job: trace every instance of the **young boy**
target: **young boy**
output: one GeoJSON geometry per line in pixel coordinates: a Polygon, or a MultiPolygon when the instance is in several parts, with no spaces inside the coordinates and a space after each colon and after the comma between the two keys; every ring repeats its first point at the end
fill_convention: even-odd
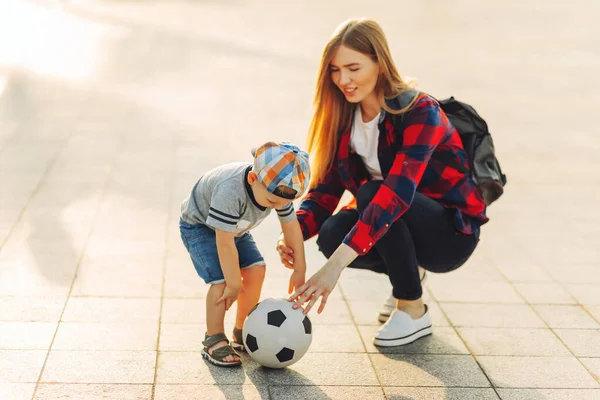
{"type": "Polygon", "coordinates": [[[235,350],[243,350],[242,330],[244,321],[250,311],[258,302],[265,274],[265,263],[249,231],[259,225],[269,214],[272,208],[276,209],[286,242],[293,249],[295,257],[294,270],[290,279],[289,292],[305,283],[306,267],[303,238],[292,202],[304,193],[310,182],[309,155],[293,144],[269,142],[252,151],[255,163],[231,163],[216,168],[204,174],[194,186],[190,195],[182,204],[180,227],[182,239],[191,257],[194,267],[202,279],[210,286],[206,301],[207,330],[202,354],[205,359],[218,366],[237,366],[242,363],[235,350]],[[238,305],[232,345],[224,332],[224,314],[237,299],[238,305]]]}

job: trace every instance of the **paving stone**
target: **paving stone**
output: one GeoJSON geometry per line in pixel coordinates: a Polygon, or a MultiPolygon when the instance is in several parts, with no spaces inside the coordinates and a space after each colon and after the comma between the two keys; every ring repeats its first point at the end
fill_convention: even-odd
{"type": "Polygon", "coordinates": [[[155,350],[158,336],[158,323],[154,322],[130,322],[108,323],[91,323],[65,322],[60,324],[56,337],[53,344],[53,350],[135,350],[139,351],[146,350],[155,350]]]}
{"type": "Polygon", "coordinates": [[[0,383],[38,382],[37,381],[47,354],[47,350],[0,350],[0,383]]]}
{"type": "MultiPolygon", "coordinates": [[[[164,323],[206,324],[206,299],[164,299],[161,320],[164,323]]],[[[225,322],[235,321],[236,315],[236,305],[235,303],[225,315],[225,322]]]]}
{"type": "Polygon", "coordinates": [[[516,283],[514,286],[525,299],[528,303],[535,304],[574,304],[576,303],[575,299],[558,284],[554,283],[516,283]]]}
{"type": "Polygon", "coordinates": [[[451,284],[442,280],[429,283],[429,287],[436,300],[440,302],[464,302],[487,303],[514,303],[519,304],[524,302],[511,285],[503,282],[480,282],[476,285],[466,282],[454,282],[451,284]]]}
{"type": "MultiPolygon", "coordinates": [[[[102,261],[83,265],[80,269],[74,285],[72,294],[76,296],[105,296],[128,297],[160,297],[162,282],[162,266],[155,261],[151,261],[132,259],[130,264],[125,261],[114,261],[119,256],[112,256],[102,261]],[[140,270],[145,272],[140,274],[140,270]]],[[[103,247],[110,247],[111,243],[104,243],[103,247]]]]}
{"type": "Polygon", "coordinates": [[[521,283],[526,282],[552,282],[552,277],[542,268],[518,254],[514,258],[509,261],[496,259],[491,257],[498,269],[506,278],[510,282],[516,283],[517,282],[521,283]]]}
{"type": "Polygon", "coordinates": [[[583,264],[576,265],[577,273],[575,273],[569,268],[565,268],[564,265],[556,266],[551,265],[544,267],[548,272],[557,282],[564,283],[600,284],[600,268],[594,264],[587,265],[583,264]]]}
{"type": "Polygon", "coordinates": [[[27,297],[23,296],[7,297],[0,297],[0,321],[58,322],[66,300],[66,296],[27,297]]]}
{"type": "MultiPolygon", "coordinates": [[[[2,278],[0,281],[0,296],[27,296],[32,297],[37,296],[66,297],[69,292],[69,288],[75,276],[76,267],[73,265],[65,266],[57,270],[47,269],[46,273],[52,275],[52,280],[48,279],[42,274],[37,271],[33,271],[17,264],[12,267],[2,271],[2,278]]],[[[45,261],[40,261],[47,265],[45,261]]]]}
{"type": "Polygon", "coordinates": [[[419,387],[423,386],[434,387],[489,387],[491,385],[471,355],[424,355],[372,354],[370,356],[382,386],[410,386],[419,387]]]}
{"type": "Polygon", "coordinates": [[[329,298],[325,308],[321,314],[316,313],[319,303],[317,304],[309,314],[309,316],[313,324],[326,325],[332,325],[353,324],[353,320],[347,302],[342,299],[329,298]]]}
{"type": "Polygon", "coordinates": [[[379,302],[383,302],[387,299],[391,292],[392,287],[386,276],[385,280],[381,279],[377,280],[352,280],[348,279],[342,280],[338,284],[347,300],[362,300],[367,299],[379,302]]]}
{"type": "Polygon", "coordinates": [[[246,385],[156,385],[154,400],[177,400],[181,399],[198,400],[233,400],[256,399],[269,399],[269,389],[265,386],[256,386],[248,384],[246,385]]]}
{"type": "Polygon", "coordinates": [[[79,383],[77,384],[40,384],[37,390],[35,400],[79,399],[92,400],[106,400],[119,399],[142,400],[148,400],[152,399],[152,385],[126,385],[121,384],[117,385],[103,384],[87,384],[79,383]]]}
{"type": "Polygon", "coordinates": [[[600,329],[600,324],[593,320],[587,312],[580,306],[574,306],[566,305],[562,306],[542,305],[535,305],[534,308],[541,316],[543,318],[550,328],[577,329],[600,329]]]}
{"type": "Polygon", "coordinates": [[[499,388],[597,388],[598,384],[575,358],[571,357],[522,357],[490,356],[476,356],[477,359],[494,385],[499,388]]]}
{"type": "Polygon", "coordinates": [[[448,273],[439,274],[429,273],[427,276],[426,284],[428,284],[438,280],[442,280],[445,282],[453,282],[457,281],[466,282],[503,282],[504,279],[494,266],[489,262],[488,257],[476,251],[464,265],[457,269],[448,273]]]}
{"type": "Polygon", "coordinates": [[[0,383],[0,398],[4,399],[17,400],[31,400],[36,384],[34,383],[0,383]]]}
{"type": "Polygon", "coordinates": [[[300,385],[317,386],[321,385],[334,386],[369,386],[378,385],[377,379],[368,357],[366,354],[341,353],[307,353],[302,359],[292,366],[282,370],[270,370],[267,376],[270,384],[277,385],[300,385]]]}
{"type": "Polygon", "coordinates": [[[156,352],[152,351],[53,351],[50,354],[40,382],[49,383],[98,383],[117,384],[121,383],[140,384],[153,384],[156,352]]]}
{"type": "Polygon", "coordinates": [[[314,400],[323,399],[342,400],[350,398],[354,398],[368,400],[382,400],[386,398],[381,387],[354,387],[332,386],[298,386],[291,390],[289,386],[282,386],[272,385],[270,388],[271,400],[292,400],[299,399],[314,400]]]}
{"type": "Polygon", "coordinates": [[[524,356],[567,356],[570,354],[568,350],[554,334],[548,329],[503,328],[458,328],[458,331],[466,343],[472,354],[479,355],[501,355],[524,356]]]}
{"type": "Polygon", "coordinates": [[[600,284],[567,284],[566,287],[569,292],[580,304],[587,305],[600,305],[600,284]]]}
{"type": "Polygon", "coordinates": [[[160,299],[154,299],[107,298],[94,297],[70,297],[61,321],[70,322],[124,322],[133,320],[143,322],[158,321],[160,310],[160,299]]]}
{"type": "Polygon", "coordinates": [[[359,353],[365,351],[360,335],[355,325],[319,325],[313,324],[313,337],[309,352],[342,353],[359,353]]]}
{"type": "Polygon", "coordinates": [[[474,304],[452,303],[440,303],[441,307],[447,315],[452,324],[461,327],[509,327],[520,328],[537,327],[541,328],[545,326],[544,322],[539,318],[529,305],[515,304],[474,304]]]}
{"type": "MultiPolygon", "coordinates": [[[[163,323],[161,325],[160,340],[160,351],[201,351],[203,348],[202,342],[204,339],[204,333],[206,332],[206,328],[205,324],[183,324],[163,323]]],[[[231,333],[226,334],[231,338],[231,333]]]]}
{"type": "Polygon", "coordinates": [[[499,399],[493,389],[467,388],[414,388],[408,387],[385,387],[384,390],[388,400],[394,400],[478,400],[495,400],[499,399]]]}
{"type": "Polygon", "coordinates": [[[600,329],[592,330],[562,329],[555,329],[556,334],[561,338],[569,349],[578,357],[600,357],[600,329]]]}
{"type": "Polygon", "coordinates": [[[210,286],[205,284],[203,280],[198,276],[188,255],[187,258],[183,260],[177,260],[178,265],[174,265],[175,261],[171,261],[167,264],[167,268],[165,276],[165,297],[205,298],[210,286]]]}
{"type": "Polygon", "coordinates": [[[550,400],[588,400],[600,398],[600,389],[498,389],[498,392],[502,400],[535,400],[539,399],[550,400]]]}
{"type": "Polygon", "coordinates": [[[585,358],[581,357],[580,360],[591,372],[592,376],[598,381],[600,382],[600,358],[585,358]]]}
{"type": "Polygon", "coordinates": [[[588,305],[584,307],[592,316],[596,321],[600,323],[600,305],[588,305]]]}
{"type": "Polygon", "coordinates": [[[372,341],[379,327],[375,326],[366,325],[358,327],[367,351],[372,353],[397,354],[469,354],[469,353],[463,342],[453,329],[449,327],[434,327],[433,334],[422,338],[408,345],[389,347],[377,347],[373,345],[372,341]]]}
{"type": "Polygon", "coordinates": [[[243,368],[239,368],[227,369],[214,366],[203,359],[200,352],[160,352],[158,362],[156,383],[161,384],[194,384],[243,385],[247,384],[258,385],[263,385],[267,384],[267,376],[268,371],[261,367],[250,359],[248,355],[242,353],[243,368]]]}
{"type": "Polygon", "coordinates": [[[51,343],[57,327],[57,323],[47,322],[0,322],[0,349],[14,349],[21,350],[48,349],[51,343]]]}

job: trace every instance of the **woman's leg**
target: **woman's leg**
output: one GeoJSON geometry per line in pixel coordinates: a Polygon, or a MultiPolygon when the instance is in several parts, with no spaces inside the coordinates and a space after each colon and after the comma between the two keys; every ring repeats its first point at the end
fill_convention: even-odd
{"type": "MultiPolygon", "coordinates": [[[[456,268],[464,263],[475,247],[477,240],[474,236],[461,234],[455,230],[452,215],[442,204],[421,194],[416,193],[410,208],[402,217],[392,224],[389,230],[375,245],[374,249],[383,260],[389,277],[393,287],[393,296],[398,299],[397,308],[406,312],[414,318],[420,317],[425,310],[422,300],[422,291],[418,267],[420,265],[426,269],[435,272],[446,272],[456,268]]],[[[381,181],[372,181],[362,186],[357,193],[357,205],[360,212],[364,211],[381,185],[381,181]]]]}
{"type": "MultiPolygon", "coordinates": [[[[323,253],[325,257],[329,259],[358,220],[359,214],[357,210],[343,210],[332,216],[325,221],[321,228],[317,240],[318,249],[323,253]]],[[[371,251],[365,255],[357,257],[348,267],[350,268],[367,269],[380,273],[387,273],[383,260],[379,256],[377,252],[371,251]]]]}

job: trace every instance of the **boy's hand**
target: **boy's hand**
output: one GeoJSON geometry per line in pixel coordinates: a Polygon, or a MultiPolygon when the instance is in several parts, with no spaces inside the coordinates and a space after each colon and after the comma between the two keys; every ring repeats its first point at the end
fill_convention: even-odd
{"type": "Polygon", "coordinates": [[[297,289],[305,283],[305,272],[295,270],[292,274],[290,278],[289,286],[288,290],[288,294],[290,294],[295,290],[297,289]]]}
{"type": "Polygon", "coordinates": [[[216,301],[216,306],[224,302],[226,310],[229,310],[232,304],[236,301],[242,290],[241,284],[238,286],[230,285],[226,285],[225,289],[222,296],[216,301]]]}
{"type": "Polygon", "coordinates": [[[294,269],[294,262],[293,249],[288,246],[283,236],[283,234],[277,242],[276,248],[279,254],[282,263],[286,268],[290,269],[294,269]]]}

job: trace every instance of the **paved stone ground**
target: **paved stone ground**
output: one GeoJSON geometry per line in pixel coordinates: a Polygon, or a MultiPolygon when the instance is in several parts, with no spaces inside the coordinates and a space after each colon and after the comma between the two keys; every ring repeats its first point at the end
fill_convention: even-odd
{"type": "MultiPolygon", "coordinates": [[[[600,34],[598,1],[512,0],[494,3],[462,0],[453,2],[263,1],[27,1],[5,0],[0,6],[0,399],[233,399],[244,398],[299,399],[434,399],[579,400],[600,399],[600,234],[597,109],[600,104],[600,34]],[[510,180],[505,196],[488,210],[492,220],[483,230],[481,245],[466,266],[446,276],[431,276],[426,294],[435,322],[435,335],[408,346],[382,353],[369,342],[377,327],[375,311],[390,290],[385,278],[347,270],[325,313],[314,316],[314,341],[307,356],[285,371],[265,371],[247,359],[244,369],[232,372],[208,367],[199,354],[203,332],[205,287],[195,275],[178,236],[178,207],[201,172],[220,163],[249,159],[248,148],[270,139],[303,142],[310,116],[315,74],[322,47],[337,24],[351,16],[372,16],[382,23],[402,74],[418,77],[422,87],[440,97],[451,94],[475,104],[491,125],[501,160],[510,180]]],[[[285,296],[287,271],[278,264],[273,248],[278,226],[274,217],[260,227],[255,236],[270,265],[264,296],[285,296]]],[[[323,260],[309,241],[310,270],[316,270],[323,260]]]]}

